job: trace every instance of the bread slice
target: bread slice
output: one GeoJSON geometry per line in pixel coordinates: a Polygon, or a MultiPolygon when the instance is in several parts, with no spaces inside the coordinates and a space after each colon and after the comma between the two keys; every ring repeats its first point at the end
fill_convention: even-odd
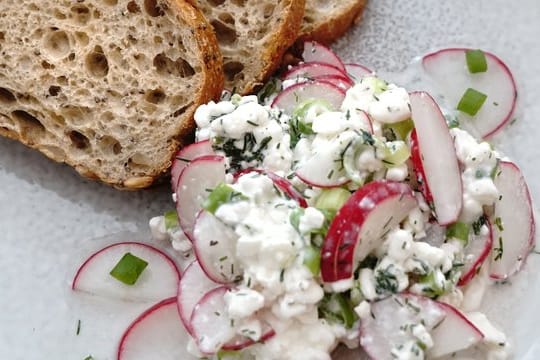
{"type": "Polygon", "coordinates": [[[278,66],[285,51],[297,38],[304,11],[305,0],[194,0],[214,28],[216,33],[224,60],[225,88],[244,94],[252,92],[257,86],[261,85],[278,66]]]}
{"type": "Polygon", "coordinates": [[[168,170],[175,151],[195,129],[192,116],[197,106],[219,96],[223,84],[222,61],[214,32],[202,14],[192,5],[183,0],[0,0],[0,133],[39,150],[52,159],[69,164],[85,177],[96,179],[120,188],[134,189],[147,187],[168,170]]]}
{"type": "Polygon", "coordinates": [[[338,1],[320,0],[306,0],[305,12],[299,37],[300,41],[309,40],[313,40],[327,45],[339,38],[355,23],[360,19],[367,0],[342,0],[338,1]]]}

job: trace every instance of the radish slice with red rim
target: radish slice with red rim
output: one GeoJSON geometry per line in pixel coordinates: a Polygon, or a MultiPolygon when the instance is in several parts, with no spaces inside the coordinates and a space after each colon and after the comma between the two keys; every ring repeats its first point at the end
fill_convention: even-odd
{"type": "Polygon", "coordinates": [[[150,301],[155,301],[172,296],[177,292],[180,273],[174,261],[162,251],[152,246],[136,242],[122,242],[105,247],[91,255],[80,267],[77,271],[72,282],[72,289],[94,295],[122,300],[143,302],[150,301]],[[127,252],[149,263],[133,285],[128,285],[111,276],[110,272],[127,252]]]}
{"type": "Polygon", "coordinates": [[[202,141],[187,145],[187,146],[179,150],[175,156],[171,168],[171,183],[172,191],[175,192],[177,187],[180,175],[184,168],[188,165],[190,161],[198,157],[206,155],[212,155],[214,152],[210,141],[207,140],[202,141]]]}
{"type": "Polygon", "coordinates": [[[298,65],[293,67],[283,75],[283,80],[292,80],[302,78],[307,78],[312,79],[321,76],[332,75],[344,77],[348,76],[340,69],[332,65],[326,63],[318,62],[311,62],[307,63],[302,63],[298,65]]]}
{"type": "Polygon", "coordinates": [[[360,330],[360,344],[373,359],[392,359],[396,357],[392,354],[399,352],[401,346],[413,345],[417,347],[418,352],[422,351],[418,343],[419,339],[413,334],[415,328],[423,326],[430,334],[435,345],[427,350],[427,354],[434,358],[465,349],[478,342],[483,338],[482,333],[462,314],[451,306],[420,296],[409,294],[399,294],[371,304],[371,316],[362,319],[360,330]]]}
{"type": "Polygon", "coordinates": [[[512,74],[504,62],[496,56],[488,52],[483,51],[487,64],[487,71],[473,74],[469,72],[466,60],[466,52],[472,49],[460,48],[451,48],[441,50],[425,55],[422,60],[423,67],[433,80],[449,103],[448,105],[455,109],[463,95],[468,88],[474,89],[488,96],[486,100],[476,115],[472,117],[464,113],[459,114],[461,126],[483,138],[487,138],[495,134],[509,122],[514,111],[517,97],[516,85],[512,74]]]}
{"type": "Polygon", "coordinates": [[[355,84],[347,77],[335,75],[324,75],[322,76],[315,77],[315,81],[316,80],[323,82],[326,82],[336,86],[337,87],[346,91],[355,84]]]}
{"type": "Polygon", "coordinates": [[[410,96],[410,100],[412,117],[415,127],[412,140],[414,145],[411,147],[413,164],[416,172],[421,178],[423,185],[422,189],[427,200],[433,207],[438,223],[445,226],[456,221],[462,207],[462,189],[461,174],[452,138],[445,120],[438,106],[431,96],[424,92],[412,92],[410,96]]]}
{"type": "Polygon", "coordinates": [[[270,106],[279,108],[283,110],[288,114],[292,114],[296,107],[305,101],[312,99],[327,100],[334,109],[339,109],[345,97],[345,91],[342,89],[330,83],[322,81],[310,81],[308,82],[298,83],[287,88],[277,95],[270,106]]]}
{"type": "MultiPolygon", "coordinates": [[[[237,335],[234,323],[227,314],[224,296],[229,289],[225,287],[220,287],[210,291],[199,301],[194,310],[191,319],[191,323],[195,339],[201,352],[205,354],[213,354],[221,349],[228,350],[239,350],[255,343],[254,341],[246,337],[237,335]]],[[[273,336],[274,332],[270,327],[264,326],[260,341],[263,341],[273,336]]]]}
{"type": "Polygon", "coordinates": [[[187,351],[187,344],[190,338],[182,326],[178,312],[175,297],[162,301],[151,307],[140,315],[126,330],[121,339],[117,352],[117,360],[149,360],[158,359],[163,360],[172,359],[199,359],[187,351]]]}
{"type": "Polygon", "coordinates": [[[321,44],[314,41],[305,41],[304,44],[304,49],[302,55],[304,62],[314,62],[325,63],[333,66],[345,72],[345,66],[341,60],[332,50],[325,46],[321,44]]]}
{"type": "Polygon", "coordinates": [[[191,161],[185,168],[180,175],[176,192],[177,201],[176,207],[180,225],[188,238],[193,240],[193,228],[196,217],[201,208],[204,201],[209,195],[209,190],[214,188],[219,184],[225,181],[225,161],[222,156],[212,155],[205,155],[197,158],[191,161]]]}
{"type": "Polygon", "coordinates": [[[464,249],[465,256],[464,263],[462,270],[462,274],[457,284],[459,286],[465,286],[475,277],[489,256],[493,245],[492,228],[491,224],[488,222],[485,227],[481,227],[479,234],[473,234],[470,236],[468,245],[464,249]]]}
{"type": "Polygon", "coordinates": [[[321,249],[321,275],[324,282],[329,283],[345,282],[341,284],[346,288],[350,287],[354,271],[358,262],[362,260],[383,242],[385,235],[402,221],[417,204],[412,190],[409,185],[403,183],[380,180],[368,183],[355,192],[340,209],[330,225],[328,232],[321,249]]]}
{"type": "Polygon", "coordinates": [[[500,194],[499,199],[495,204],[492,227],[493,235],[493,248],[491,254],[491,265],[490,276],[495,279],[505,279],[519,271],[522,267],[534,246],[536,228],[533,207],[528,187],[520,170],[514,163],[506,161],[500,161],[500,171],[496,176],[494,182],[500,194]]]}
{"type": "Polygon", "coordinates": [[[347,63],[346,65],[345,63],[345,69],[349,77],[355,83],[359,82],[363,77],[369,76],[373,76],[374,72],[368,68],[362,65],[358,64],[351,63],[347,63]]]}
{"type": "Polygon", "coordinates": [[[237,236],[235,232],[212,214],[203,210],[198,214],[193,233],[194,235],[193,247],[198,261],[202,269],[210,279],[218,283],[225,284],[231,283],[240,280],[243,272],[236,255],[236,246],[237,236]]]}
{"type": "Polygon", "coordinates": [[[187,267],[180,281],[178,288],[177,304],[180,317],[186,329],[189,333],[192,333],[191,324],[190,324],[192,312],[198,302],[206,293],[220,285],[209,279],[201,267],[199,263],[195,260],[187,267]]]}

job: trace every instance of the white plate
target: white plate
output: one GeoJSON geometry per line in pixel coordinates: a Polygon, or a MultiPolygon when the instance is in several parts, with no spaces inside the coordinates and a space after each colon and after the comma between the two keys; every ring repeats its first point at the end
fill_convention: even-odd
{"type": "MultiPolygon", "coordinates": [[[[122,192],[82,179],[68,167],[51,162],[38,153],[8,139],[0,139],[0,294],[0,359],[82,359],[91,354],[97,360],[112,359],[120,333],[144,306],[117,306],[106,311],[100,302],[82,305],[70,295],[68,280],[71,271],[84,252],[98,245],[89,239],[120,231],[147,231],[147,219],[172,207],[167,187],[138,192],[122,192]],[[76,335],[78,320],[81,320],[80,334],[76,335]]],[[[517,160],[526,175],[534,198],[540,199],[540,152],[537,147],[540,135],[540,46],[538,42],[540,31],[540,2],[533,0],[510,2],[506,0],[407,0],[371,0],[362,23],[333,46],[345,60],[360,62],[383,73],[401,71],[416,56],[437,48],[455,45],[478,47],[500,55],[512,69],[518,82],[521,112],[516,123],[505,131],[501,146],[505,153],[517,160]]],[[[524,272],[508,284],[494,288],[485,307],[490,317],[506,330],[514,345],[516,359],[540,359],[539,327],[540,314],[537,310],[536,299],[540,298],[540,276],[535,275],[540,268],[540,255],[533,254],[524,272]]]]}

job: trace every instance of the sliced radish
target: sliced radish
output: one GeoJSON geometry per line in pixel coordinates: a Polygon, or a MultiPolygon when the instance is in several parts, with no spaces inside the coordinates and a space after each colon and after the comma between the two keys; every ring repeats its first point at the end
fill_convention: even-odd
{"type": "Polygon", "coordinates": [[[422,62],[424,69],[432,78],[451,106],[456,107],[467,88],[472,88],[487,95],[487,99],[477,114],[473,117],[460,112],[460,124],[468,129],[473,129],[482,138],[490,137],[501,129],[510,120],[515,107],[517,95],[516,84],[510,71],[501,59],[488,52],[484,52],[488,66],[486,72],[471,74],[466,66],[466,51],[470,49],[460,48],[450,48],[431,53],[423,57],[422,62]]]}
{"type": "Polygon", "coordinates": [[[413,333],[416,327],[422,325],[430,334],[434,343],[433,347],[428,350],[428,354],[433,358],[464,349],[481,340],[483,336],[480,331],[459,312],[450,306],[427,298],[410,294],[399,294],[371,304],[371,316],[362,319],[360,331],[360,343],[371,358],[380,360],[396,358],[392,353],[399,351],[400,346],[415,344],[420,340],[413,333]]]}
{"type": "Polygon", "coordinates": [[[340,209],[331,224],[321,249],[321,273],[323,281],[327,283],[337,282],[341,280],[351,280],[357,263],[363,259],[382,243],[385,235],[402,221],[417,204],[412,190],[408,184],[380,180],[368,183],[355,192],[340,209]]]}
{"type": "Polygon", "coordinates": [[[492,248],[493,240],[491,226],[488,222],[485,233],[482,229],[478,235],[474,234],[470,237],[468,246],[464,249],[465,255],[464,267],[462,269],[462,274],[458,282],[457,286],[465,286],[474,278],[488,257],[492,248]]]}
{"type": "Polygon", "coordinates": [[[270,106],[279,108],[283,110],[288,114],[292,114],[296,107],[306,100],[314,99],[327,100],[334,109],[339,109],[345,97],[345,91],[342,89],[330,83],[321,81],[311,81],[296,84],[287,88],[277,95],[270,106]]]}
{"type": "Polygon", "coordinates": [[[445,119],[436,103],[430,95],[424,92],[412,92],[410,98],[412,117],[415,127],[413,136],[415,136],[413,142],[417,142],[418,149],[411,148],[419,154],[412,157],[415,169],[420,174],[425,185],[424,194],[428,202],[431,198],[437,220],[442,225],[446,225],[456,221],[461,210],[462,204],[462,188],[461,175],[453,141],[449,132],[445,119]]]}
{"type": "Polygon", "coordinates": [[[209,279],[202,269],[199,263],[195,260],[187,267],[180,281],[178,288],[178,296],[177,300],[180,317],[187,331],[192,333],[190,321],[193,310],[198,301],[208,292],[213,289],[220,286],[220,285],[209,279]]]}
{"type": "Polygon", "coordinates": [[[353,81],[351,80],[347,77],[335,75],[323,75],[325,76],[320,76],[315,78],[315,80],[329,83],[337,87],[346,91],[354,85],[353,81]]]}
{"type": "Polygon", "coordinates": [[[300,207],[304,208],[308,207],[307,202],[303,196],[294,186],[291,182],[284,178],[272,172],[261,170],[263,169],[247,168],[249,169],[244,169],[234,174],[234,178],[237,179],[241,176],[248,174],[251,172],[255,172],[259,174],[263,174],[269,177],[273,182],[276,187],[280,190],[287,196],[293,200],[297,202],[300,207]]]}
{"type": "MultiPolygon", "coordinates": [[[[228,351],[234,351],[243,349],[256,343],[254,340],[244,336],[236,335],[235,337],[222,346],[222,349],[228,351]]],[[[266,323],[263,323],[262,326],[260,339],[256,342],[263,342],[271,338],[275,335],[275,331],[266,323]]]]}
{"type": "Polygon", "coordinates": [[[127,329],[121,338],[117,353],[117,360],[151,360],[158,359],[162,360],[171,359],[199,359],[187,352],[187,344],[190,337],[183,328],[178,312],[175,297],[161,301],[141,314],[127,329]]]}
{"type": "Polygon", "coordinates": [[[170,257],[157,248],[142,243],[132,242],[122,242],[105,247],[90,256],[80,267],[77,271],[72,282],[72,289],[95,295],[130,301],[155,301],[172,296],[177,291],[180,274],[176,265],[170,257]],[[128,285],[112,277],[109,273],[127,252],[146,261],[148,264],[134,285],[128,285]]]}
{"type": "Polygon", "coordinates": [[[362,65],[353,63],[349,63],[345,64],[345,69],[350,78],[356,83],[361,79],[366,76],[371,76],[375,73],[374,72],[368,68],[362,65]]]}
{"type": "Polygon", "coordinates": [[[304,62],[316,62],[328,64],[333,66],[345,72],[345,66],[341,60],[331,49],[314,41],[305,41],[304,44],[304,49],[302,55],[304,62]]]}
{"type": "Polygon", "coordinates": [[[342,133],[335,139],[323,147],[319,147],[316,152],[296,169],[295,174],[304,182],[309,185],[322,188],[340,187],[350,181],[341,162],[335,160],[342,158],[344,152],[353,140],[346,133],[342,133]]]}
{"type": "Polygon", "coordinates": [[[236,255],[236,246],[237,236],[234,231],[209,212],[203,210],[198,214],[194,229],[194,239],[193,243],[195,254],[203,270],[210,279],[216,282],[223,284],[231,283],[238,280],[242,275],[242,269],[236,255]]]}
{"type": "Polygon", "coordinates": [[[184,232],[189,239],[193,240],[193,226],[198,212],[199,212],[204,201],[209,196],[209,190],[214,188],[220,183],[225,181],[225,162],[223,157],[215,155],[207,155],[196,158],[189,163],[181,173],[176,191],[177,200],[176,207],[180,224],[184,232]]]}
{"type": "Polygon", "coordinates": [[[178,180],[183,169],[188,165],[190,161],[198,157],[206,155],[211,155],[214,153],[212,147],[211,142],[208,140],[198,142],[194,143],[187,146],[178,151],[174,158],[171,169],[171,183],[172,191],[176,192],[178,180]]]}
{"type": "Polygon", "coordinates": [[[302,63],[298,65],[293,67],[283,75],[283,80],[288,80],[302,78],[306,78],[313,79],[321,76],[334,75],[344,77],[348,76],[342,70],[334,66],[325,63],[319,62],[311,62],[307,63],[302,63]]]}
{"type": "Polygon", "coordinates": [[[530,193],[524,178],[519,168],[513,162],[504,161],[500,163],[500,170],[494,181],[500,195],[499,200],[495,203],[494,220],[492,225],[493,235],[493,249],[491,257],[491,266],[490,277],[497,279],[505,279],[519,271],[525,262],[528,255],[534,246],[536,226],[530,193]]]}

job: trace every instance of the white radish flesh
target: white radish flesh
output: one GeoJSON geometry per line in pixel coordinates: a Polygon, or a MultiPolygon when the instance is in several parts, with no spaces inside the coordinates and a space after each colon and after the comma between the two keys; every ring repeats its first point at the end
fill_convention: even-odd
{"type": "Polygon", "coordinates": [[[465,254],[465,263],[462,269],[462,274],[458,282],[457,286],[466,286],[476,275],[485,262],[489,257],[493,242],[492,231],[492,226],[488,223],[486,227],[481,227],[479,235],[473,234],[469,239],[469,243],[464,250],[465,254]]]}
{"type": "Polygon", "coordinates": [[[346,91],[354,85],[354,83],[348,78],[343,76],[331,75],[323,75],[325,76],[320,76],[315,78],[317,81],[329,83],[345,91],[346,91]]]}
{"type": "Polygon", "coordinates": [[[207,155],[196,158],[189,163],[182,172],[179,178],[176,194],[177,200],[176,207],[180,225],[188,238],[193,240],[193,227],[197,213],[201,210],[203,202],[208,196],[211,190],[221,183],[225,181],[225,162],[223,157],[214,155],[207,155]]]}
{"type": "Polygon", "coordinates": [[[450,48],[431,53],[423,57],[422,62],[424,69],[431,77],[442,94],[449,101],[448,105],[455,109],[467,88],[472,88],[487,95],[487,99],[477,114],[473,117],[463,113],[459,114],[461,126],[483,138],[489,137],[496,133],[510,121],[514,110],[517,96],[516,84],[510,71],[501,59],[488,52],[484,52],[487,64],[487,72],[470,74],[466,61],[466,48],[450,48]]]}
{"type": "Polygon", "coordinates": [[[194,143],[187,146],[178,151],[174,158],[171,168],[171,183],[172,191],[175,192],[177,187],[180,175],[184,168],[188,165],[190,161],[198,157],[206,155],[211,155],[214,153],[211,144],[209,140],[206,140],[194,143]]]}
{"type": "Polygon", "coordinates": [[[187,351],[187,344],[190,338],[182,326],[178,312],[176,302],[176,297],[164,300],[148,309],[135,320],[126,330],[121,339],[117,353],[117,360],[151,360],[158,359],[162,360],[175,359],[199,359],[187,351]]]}
{"type": "Polygon", "coordinates": [[[202,269],[199,263],[195,260],[187,267],[180,281],[178,289],[178,298],[177,298],[179,314],[184,326],[188,332],[192,333],[190,322],[193,310],[198,302],[206,293],[220,285],[209,279],[202,269]]]}
{"type": "Polygon", "coordinates": [[[524,178],[519,168],[513,163],[503,160],[500,164],[500,170],[494,181],[500,195],[499,200],[495,203],[494,221],[492,225],[493,235],[493,248],[491,254],[491,264],[490,277],[497,279],[505,279],[519,271],[522,267],[528,255],[534,246],[536,226],[530,193],[524,178]]]}
{"type": "Polygon", "coordinates": [[[409,343],[416,343],[420,340],[414,335],[415,327],[424,326],[431,336],[434,346],[426,351],[434,358],[457,351],[465,349],[481,340],[483,336],[479,330],[466,319],[464,315],[448,305],[423,297],[410,294],[398,294],[372,304],[371,309],[372,316],[362,319],[360,331],[360,344],[373,359],[381,360],[394,359],[392,352],[409,343]]]}
{"type": "Polygon", "coordinates": [[[304,44],[304,49],[302,55],[304,62],[314,62],[325,63],[333,66],[341,70],[341,71],[345,71],[345,66],[341,60],[332,50],[325,46],[314,41],[306,41],[304,44]]]}
{"type": "Polygon", "coordinates": [[[283,110],[288,114],[292,114],[295,109],[302,103],[305,101],[313,99],[324,100],[328,101],[334,109],[339,109],[345,97],[345,91],[334,85],[326,82],[318,81],[311,81],[293,85],[287,88],[276,96],[271,106],[279,108],[283,110]]]}
{"type": "Polygon", "coordinates": [[[354,83],[358,83],[363,77],[369,76],[373,76],[374,72],[368,68],[362,65],[358,64],[351,63],[347,63],[346,65],[345,63],[345,69],[350,78],[352,79],[354,83]]]}
{"type": "Polygon", "coordinates": [[[446,225],[456,221],[462,207],[462,188],[461,175],[453,141],[444,117],[434,99],[425,92],[415,92],[410,94],[411,109],[420,155],[420,161],[415,161],[414,165],[416,169],[420,168],[425,176],[425,181],[432,197],[437,220],[439,224],[446,225]]]}
{"type": "Polygon", "coordinates": [[[216,282],[224,284],[231,283],[239,279],[242,275],[242,269],[236,255],[236,246],[237,236],[234,231],[209,212],[203,210],[197,217],[194,229],[194,239],[193,244],[196,256],[199,263],[203,270],[210,279],[216,282]]]}
{"type": "Polygon", "coordinates": [[[124,242],[108,246],[91,255],[80,267],[77,271],[72,282],[72,289],[94,295],[128,301],[135,301],[140,302],[155,301],[173,296],[177,291],[180,274],[176,264],[164,253],[156,248],[142,243],[130,242],[124,242]],[[109,273],[126,253],[130,253],[149,263],[140,275],[135,284],[128,285],[111,276],[109,273]]]}

